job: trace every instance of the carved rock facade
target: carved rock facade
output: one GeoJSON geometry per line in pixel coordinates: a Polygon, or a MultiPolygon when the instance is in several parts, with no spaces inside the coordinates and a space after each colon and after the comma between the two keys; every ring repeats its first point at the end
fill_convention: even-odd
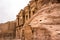
{"type": "MultiPolygon", "coordinates": [[[[59,32],[60,26],[59,28],[60,24],[60,21],[59,23],[60,19],[60,1],[58,0],[34,0],[30,1],[30,4],[27,4],[29,5],[25,7],[22,14],[23,14],[23,18],[22,18],[24,22],[23,23],[20,27],[19,24],[17,28],[22,28],[17,30],[20,30],[22,31],[19,31],[20,39],[23,40],[60,40],[59,36],[60,37],[59,35],[60,33],[59,34],[60,30],[59,32]]],[[[21,13],[20,12],[20,14],[21,14],[21,13]]],[[[21,23],[21,22],[20,21],[20,23],[21,23]]],[[[17,34],[16,35],[17,37],[17,34]]]]}
{"type": "MultiPolygon", "coordinates": [[[[20,39],[20,40],[60,40],[60,22],[59,21],[60,21],[60,0],[31,0],[29,3],[24,9],[20,10],[20,11],[17,16],[16,20],[14,21],[14,23],[11,23],[11,26],[9,27],[9,25],[8,24],[10,23],[7,23],[8,26],[6,26],[7,29],[9,27],[10,28],[10,31],[9,32],[12,30],[12,31],[15,31],[14,34],[17,35],[15,36],[16,40],[18,39],[20,39]],[[14,24],[14,26],[12,24],[14,24]],[[12,27],[14,27],[13,29],[12,27]]],[[[3,25],[3,26],[5,26],[3,25]]],[[[8,33],[8,32],[7,32],[8,33]]],[[[13,32],[12,33],[13,33],[13,32]]]]}

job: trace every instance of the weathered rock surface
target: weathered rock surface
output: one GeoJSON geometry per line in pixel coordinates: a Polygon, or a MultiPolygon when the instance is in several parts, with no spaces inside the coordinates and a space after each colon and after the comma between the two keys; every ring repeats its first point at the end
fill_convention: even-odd
{"type": "Polygon", "coordinates": [[[60,40],[60,4],[51,4],[51,5],[49,5],[49,6],[45,7],[38,11],[27,23],[26,23],[24,28],[25,29],[24,31],[26,36],[27,35],[26,37],[26,40],[28,40],[29,38],[31,38],[30,40],[60,40]],[[26,29],[26,27],[30,27],[26,25],[30,25],[31,28],[33,29],[28,28],[26,29]],[[28,36],[28,34],[31,35],[31,36],[28,36]],[[30,29],[31,31],[28,31],[30,29]],[[31,33],[33,34],[31,35],[31,33]],[[31,37],[32,36],[32,38],[31,37]],[[27,30],[27,31],[26,30],[27,30]],[[26,32],[25,31],[26,31],[26,32]],[[28,31],[28,32],[27,31],[28,31]],[[31,31],[32,31],[32,32],[31,31]]]}

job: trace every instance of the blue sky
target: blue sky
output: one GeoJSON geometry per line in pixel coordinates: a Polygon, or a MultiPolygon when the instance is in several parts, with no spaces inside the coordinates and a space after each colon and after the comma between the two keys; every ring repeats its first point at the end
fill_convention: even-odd
{"type": "Polygon", "coordinates": [[[0,23],[3,23],[9,21],[17,19],[16,18],[16,16],[20,10],[24,8],[29,2],[29,0],[0,0],[0,23]]]}

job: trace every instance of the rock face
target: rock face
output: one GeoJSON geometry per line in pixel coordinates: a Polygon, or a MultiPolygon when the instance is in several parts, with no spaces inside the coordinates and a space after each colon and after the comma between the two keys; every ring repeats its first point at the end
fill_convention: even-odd
{"type": "Polygon", "coordinates": [[[0,40],[6,40],[9,39],[7,40],[14,38],[15,38],[15,26],[16,28],[15,24],[16,25],[14,21],[10,21],[12,22],[1,23],[0,26],[0,40]]]}
{"type": "MultiPolygon", "coordinates": [[[[20,12],[18,14],[16,20],[14,21],[13,22],[12,21],[2,25],[0,24],[0,39],[2,36],[3,38],[12,38],[14,36],[14,39],[16,34],[16,40],[19,39],[19,40],[60,40],[60,22],[59,21],[60,21],[60,0],[31,0],[30,3],[24,9],[20,10],[20,12]],[[6,28],[4,29],[4,27],[6,28]],[[10,37],[7,37],[10,36],[10,37]],[[2,33],[3,32],[3,33],[2,33]],[[2,35],[1,34],[2,34],[2,35]],[[3,34],[4,34],[4,35],[3,34]]],[[[1,40],[3,40],[1,39],[1,40]]],[[[12,39],[11,40],[12,40],[12,39]]]]}
{"type": "Polygon", "coordinates": [[[48,6],[43,8],[36,13],[24,26],[24,30],[23,28],[25,34],[24,37],[25,35],[25,40],[60,40],[60,21],[59,23],[60,19],[60,4],[52,4],[48,6]],[[29,29],[29,27],[30,27],[30,28],[29,29]],[[30,30],[30,31],[29,32],[29,30],[30,30]],[[32,32],[31,33],[31,31],[32,31],[32,32]],[[29,37],[29,35],[30,35],[30,36],[29,37]]]}
{"type": "Polygon", "coordinates": [[[60,26],[60,22],[59,22],[60,21],[60,0],[32,0],[32,1],[30,1],[30,3],[28,4],[28,6],[25,7],[24,10],[22,10],[22,12],[20,11],[20,13],[18,14],[18,16],[17,16],[16,37],[17,37],[17,39],[21,39],[21,40],[60,40],[60,27],[59,26],[60,26]],[[21,15],[22,14],[22,15],[21,15]],[[23,20],[23,21],[22,20],[23,20]],[[23,23],[22,23],[23,22],[23,23]]]}

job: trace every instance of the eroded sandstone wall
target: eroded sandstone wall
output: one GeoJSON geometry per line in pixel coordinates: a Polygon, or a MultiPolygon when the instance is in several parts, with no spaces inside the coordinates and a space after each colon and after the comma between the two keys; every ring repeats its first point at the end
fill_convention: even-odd
{"type": "MultiPolygon", "coordinates": [[[[45,13],[44,10],[46,9],[46,11],[48,13],[50,12],[50,9],[52,9],[52,7],[50,5],[52,5],[53,6],[53,4],[59,4],[60,2],[59,0],[31,0],[28,5],[23,9],[23,12],[20,11],[19,14],[17,15],[17,19],[16,20],[17,21],[16,24],[17,26],[16,26],[16,34],[18,38],[20,38],[20,36],[25,35],[24,33],[21,33],[22,29],[24,29],[24,26],[27,25],[34,19],[35,16],[34,15],[37,15],[37,12],[39,12],[40,9],[41,12],[40,13],[42,13],[42,12],[45,13]],[[49,8],[50,6],[51,8],[49,8]],[[23,14],[23,15],[20,15],[23,14]],[[23,18],[21,19],[21,18],[23,18]],[[22,21],[24,21],[22,22],[22,21]],[[49,10],[49,11],[48,11],[49,10]],[[32,18],[32,19],[31,19],[32,18]],[[28,22],[29,21],[29,22],[28,22]],[[21,23],[22,23],[22,24],[21,23]],[[19,34],[19,35],[18,35],[19,34]]],[[[31,25],[33,25],[33,28],[34,26],[37,26],[39,21],[35,25],[34,23],[31,23],[31,25]]],[[[41,18],[41,19],[45,19],[40,17],[40,18],[37,17],[36,19],[40,19],[41,18]]],[[[50,22],[54,22],[54,21],[51,21],[51,19],[48,19],[48,21],[50,21],[50,22]]],[[[34,20],[33,22],[35,22],[34,20]]],[[[45,21],[43,21],[44,23],[45,21]]],[[[25,37],[23,36],[23,38],[25,37]]],[[[54,15],[54,14],[51,14],[54,15]]],[[[42,21],[42,20],[39,20],[42,21]]],[[[48,23],[45,23],[48,24],[48,23]]],[[[55,10],[55,9],[54,10],[55,10]]],[[[51,12],[52,13],[52,12],[51,12]]],[[[42,16],[43,17],[43,16],[42,16]]],[[[53,18],[52,18],[53,19],[53,18]]],[[[36,21],[37,21],[37,20],[36,21]]],[[[58,20],[57,20],[58,21],[58,20]]],[[[56,21],[55,22],[56,22],[56,21]]],[[[53,23],[52,23],[53,24],[53,23]]],[[[28,27],[27,28],[28,28],[28,27]]],[[[33,39],[33,38],[32,38],[33,39]]]]}
{"type": "Polygon", "coordinates": [[[7,38],[12,37],[10,38],[15,38],[16,32],[15,33],[16,27],[16,23],[13,21],[9,22],[3,23],[0,24],[0,38],[4,38],[2,39],[7,38]]]}
{"type": "MultiPolygon", "coordinates": [[[[31,18],[30,21],[28,21],[28,23],[25,24],[24,28],[25,30],[24,31],[26,31],[27,30],[28,32],[25,33],[25,35],[27,35],[26,40],[30,38],[30,36],[27,35],[27,33],[30,35],[33,36],[30,40],[60,40],[60,22],[59,21],[60,21],[60,4],[52,4],[40,10],[31,18]],[[32,35],[31,34],[29,34],[30,32],[28,30],[29,29],[28,27],[30,26],[32,28],[32,35]],[[30,25],[28,26],[28,25],[30,25]],[[27,29],[26,28],[27,27],[27,29]],[[27,38],[27,37],[29,37],[27,38]],[[28,33],[29,32],[29,33],[28,33]]],[[[31,29],[30,29],[31,30],[31,29]]]]}

